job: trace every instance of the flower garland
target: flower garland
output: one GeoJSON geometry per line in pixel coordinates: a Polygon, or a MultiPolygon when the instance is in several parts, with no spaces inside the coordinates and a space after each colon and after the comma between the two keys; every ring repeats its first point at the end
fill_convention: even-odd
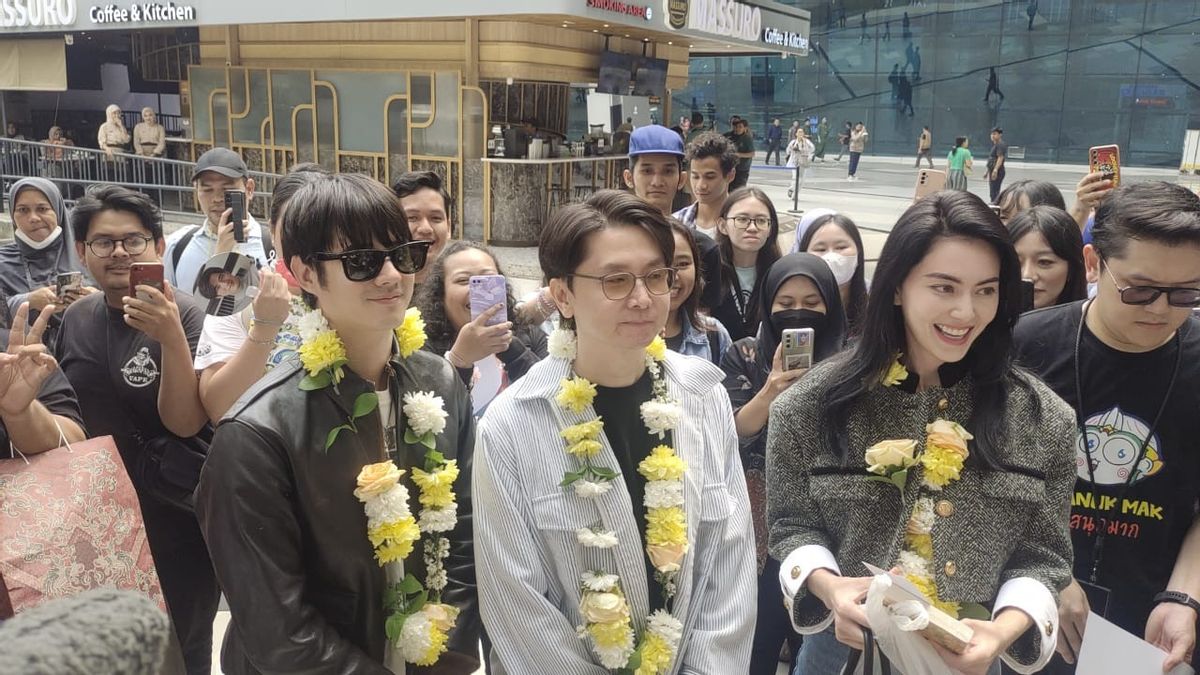
{"type": "MultiPolygon", "coordinates": [[[[631,611],[617,575],[592,571],[582,574],[580,608],[585,625],[579,628],[580,638],[590,638],[595,655],[606,669],[628,669],[636,675],[658,675],[667,671],[674,660],[682,635],[682,624],[666,610],[658,610],[647,617],[646,630],[639,644],[633,631],[631,611]]],[[[645,533],[646,552],[655,570],[655,579],[662,585],[669,605],[677,591],[677,575],[689,547],[684,500],[683,478],[688,465],[668,443],[658,445],[638,464],[638,472],[647,480],[644,499],[646,524],[645,533]]],[[[580,469],[566,472],[561,487],[573,487],[576,495],[582,498],[597,498],[608,492],[619,473],[610,468],[598,466],[592,462],[602,449],[603,420],[598,417],[562,429],[566,452],[581,462],[580,469]]],[[[662,439],[679,425],[682,412],[679,403],[670,398],[661,365],[666,358],[666,344],[657,337],[646,349],[646,366],[652,378],[652,398],[640,406],[641,419],[650,433],[662,439]]],[[[580,416],[590,408],[596,395],[596,385],[581,377],[575,376],[563,379],[554,401],[565,410],[580,416]]],[[[608,550],[619,544],[616,532],[581,527],[575,534],[581,546],[608,550]]],[[[574,332],[557,328],[549,339],[549,352],[555,358],[573,361],[577,352],[574,332]]]]}
{"type": "MultiPolygon", "coordinates": [[[[432,392],[409,392],[403,396],[403,410],[409,425],[404,434],[405,442],[426,446],[425,468],[412,467],[412,481],[419,488],[418,500],[422,507],[418,519],[411,514],[409,490],[400,482],[405,472],[390,460],[364,466],[359,473],[354,494],[363,504],[368,521],[367,534],[380,567],[406,560],[424,533],[423,550],[426,575],[424,585],[411,574],[388,588],[384,600],[387,638],[397,645],[405,661],[420,666],[433,666],[447,649],[449,634],[456,622],[459,609],[441,602],[441,594],[448,582],[445,564],[451,546],[445,534],[457,526],[457,504],[453,484],[460,474],[456,460],[447,460],[436,448],[436,437],[445,431],[447,415],[443,399],[432,392]]],[[[299,388],[310,391],[338,385],[343,378],[347,357],[344,344],[319,310],[314,309],[301,316],[297,324],[301,342],[298,352],[306,374],[299,388]]],[[[395,333],[401,357],[406,358],[424,346],[426,339],[424,322],[417,308],[409,308],[395,333]]],[[[355,421],[378,408],[378,395],[372,391],[357,397],[347,423],[334,428],[328,434],[325,447],[328,451],[342,430],[357,432],[355,421]]]]}
{"type": "MultiPolygon", "coordinates": [[[[959,478],[969,453],[968,444],[974,437],[959,424],[943,419],[937,419],[926,426],[926,436],[923,450],[917,456],[917,441],[909,439],[880,441],[866,450],[864,458],[874,479],[893,484],[903,492],[910,467],[918,464],[922,469],[922,490],[937,492],[959,478]]],[[[930,497],[922,495],[915,502],[904,532],[904,548],[900,551],[896,564],[903,576],[916,587],[931,604],[954,618],[958,618],[965,608],[962,603],[947,601],[940,598],[933,567],[934,558],[932,532],[936,519],[934,502],[930,497]]],[[[882,379],[883,386],[895,386],[908,378],[908,372],[897,358],[882,379]]]]}

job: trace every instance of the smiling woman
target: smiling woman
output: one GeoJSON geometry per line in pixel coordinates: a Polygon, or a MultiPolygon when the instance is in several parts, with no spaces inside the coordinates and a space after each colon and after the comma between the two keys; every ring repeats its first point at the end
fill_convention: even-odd
{"type": "Polygon", "coordinates": [[[797,674],[838,672],[852,647],[861,649],[866,617],[857,602],[872,581],[857,574],[863,561],[896,570],[941,610],[963,621],[974,633],[961,655],[933,645],[952,670],[973,673],[999,673],[998,657],[1023,674],[1038,671],[1054,652],[1058,613],[1054,595],[1069,582],[1072,553],[1066,513],[1074,480],[1074,415],[1046,386],[1014,369],[1009,351],[1020,306],[1018,258],[999,219],[975,194],[947,190],[910,206],[897,222],[881,253],[862,329],[863,339],[841,355],[821,364],[779,396],[771,410],[767,458],[767,483],[770,553],[782,562],[780,580],[795,628],[806,636],[797,664],[797,674]],[[908,450],[885,463],[879,453],[899,446],[908,450]]]}

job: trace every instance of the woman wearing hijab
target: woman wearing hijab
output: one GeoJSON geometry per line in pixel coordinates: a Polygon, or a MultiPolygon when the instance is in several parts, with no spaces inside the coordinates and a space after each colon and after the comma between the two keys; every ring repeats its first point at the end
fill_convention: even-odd
{"type": "Polygon", "coordinates": [[[785,641],[793,642],[793,654],[798,650],[798,637],[791,629],[778,581],[779,561],[768,558],[765,515],[765,457],[768,412],[774,399],[808,370],[784,370],[780,353],[783,331],[793,328],[812,328],[814,332],[813,364],[838,353],[845,339],[846,319],[837,282],[829,266],[823,259],[808,253],[792,253],[776,261],[767,271],[759,300],[761,321],[756,337],[743,338],[727,351],[721,364],[726,376],[724,383],[734,409],[735,421],[751,504],[755,533],[759,577],[758,596],[758,615],[752,651],[750,675],[775,672],[780,650],[785,641]]]}
{"type": "Polygon", "coordinates": [[[52,349],[62,311],[74,301],[93,291],[81,284],[72,286],[59,297],[56,282],[59,274],[70,272],[85,272],[74,254],[73,238],[68,227],[64,227],[65,211],[63,197],[53,182],[42,178],[32,177],[15,182],[8,192],[8,202],[14,226],[14,240],[0,247],[0,290],[7,302],[6,318],[14,315],[23,302],[30,302],[30,323],[43,308],[51,304],[55,305],[57,315],[51,318],[44,343],[52,349]]]}
{"type": "Polygon", "coordinates": [[[121,108],[113,103],[106,108],[106,122],[99,127],[97,138],[99,149],[105,152],[109,160],[114,159],[116,154],[125,153],[125,146],[130,143],[131,138],[128,130],[123,123],[121,116],[121,108]]]}

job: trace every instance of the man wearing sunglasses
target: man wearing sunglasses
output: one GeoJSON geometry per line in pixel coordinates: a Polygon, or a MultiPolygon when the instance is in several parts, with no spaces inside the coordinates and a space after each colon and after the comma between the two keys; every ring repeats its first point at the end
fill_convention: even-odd
{"type": "MultiPolygon", "coordinates": [[[[397,642],[386,638],[385,627],[395,623],[395,606],[385,606],[385,596],[397,588],[391,583],[408,574],[423,585],[429,584],[429,541],[438,550],[438,533],[422,530],[421,539],[402,560],[381,567],[368,530],[368,513],[397,507],[359,501],[355,488],[364,466],[390,461],[401,470],[413,517],[422,512],[414,472],[427,469],[427,446],[411,434],[415,423],[428,424],[430,411],[411,413],[404,395],[426,392],[441,398],[445,427],[426,438],[446,460],[456,460],[461,473],[451,486],[457,502],[457,522],[445,535],[448,545],[441,602],[459,611],[448,639],[448,651],[439,655],[432,673],[467,674],[477,670],[479,630],[471,533],[471,460],[475,431],[468,392],[448,362],[422,349],[403,356],[394,331],[403,324],[417,272],[426,264],[429,241],[413,240],[401,205],[389,188],[361,174],[320,175],[298,190],[288,203],[282,229],[283,255],[309,306],[319,312],[345,350],[341,381],[314,384],[300,358],[280,363],[233,406],[219,426],[197,490],[197,513],[233,617],[222,651],[222,670],[232,675],[266,672],[340,672],[370,675],[404,672],[403,647],[414,639],[406,625],[397,642]]],[[[300,319],[302,336],[312,327],[314,314],[300,319]]]]}
{"type": "Polygon", "coordinates": [[[1097,209],[1092,243],[1084,248],[1089,281],[1098,284],[1095,299],[1023,314],[1014,333],[1019,358],[1076,409],[1080,425],[1077,444],[1077,487],[1070,516],[1075,556],[1074,582],[1061,592],[1059,654],[1045,673],[1074,673],[1089,609],[1167,651],[1163,672],[1193,660],[1200,592],[1200,527],[1195,508],[1200,490],[1200,323],[1192,314],[1200,304],[1200,200],[1185,187],[1162,182],[1123,185],[1107,196],[1097,209]]]}

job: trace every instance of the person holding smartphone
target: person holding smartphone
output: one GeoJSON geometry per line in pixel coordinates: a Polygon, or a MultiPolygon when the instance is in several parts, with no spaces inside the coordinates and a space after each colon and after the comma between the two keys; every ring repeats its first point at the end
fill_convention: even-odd
{"type": "Polygon", "coordinates": [[[22,303],[29,302],[31,317],[35,320],[46,306],[53,304],[57,311],[50,319],[43,341],[50,350],[54,348],[63,311],[78,299],[94,292],[90,278],[84,278],[85,266],[73,255],[74,237],[67,226],[64,200],[57,186],[49,180],[35,177],[22,179],[12,184],[8,193],[8,203],[14,227],[14,240],[0,247],[0,291],[7,301],[6,316],[13,316],[22,303]]]}
{"type": "Polygon", "coordinates": [[[864,649],[862,628],[869,626],[862,603],[871,581],[862,563],[896,569],[950,616],[991,616],[990,620],[960,618],[974,633],[961,655],[930,642],[949,669],[969,675],[999,674],[999,658],[1022,674],[1044,667],[1055,650],[1058,625],[1057,595],[1070,581],[1072,552],[1068,519],[1075,473],[1073,413],[1046,385],[1012,366],[1012,331],[1021,307],[1019,259],[999,218],[977,195],[945,190],[915,203],[899,218],[882,251],[874,278],[861,340],[843,354],[818,365],[777,399],[771,410],[767,448],[767,516],[771,555],[782,561],[779,582],[792,623],[805,637],[794,674],[817,675],[840,672],[851,649],[864,649]]]}
{"type": "Polygon", "coordinates": [[[724,384],[734,409],[735,421],[754,523],[758,570],[758,615],[753,646],[750,673],[773,673],[784,641],[791,642],[794,654],[800,642],[787,620],[778,584],[779,561],[767,556],[766,499],[765,467],[768,412],[777,397],[806,373],[807,369],[784,369],[783,342],[784,331],[795,329],[813,329],[812,362],[817,363],[839,352],[846,335],[847,322],[836,280],[825,260],[808,253],[791,253],[777,260],[767,272],[760,301],[762,320],[756,336],[740,339],[726,353],[721,364],[725,377],[724,384]]]}
{"type": "Polygon", "coordinates": [[[1022,279],[1033,283],[1032,307],[1036,309],[1083,300],[1087,297],[1087,278],[1081,237],[1073,219],[1067,212],[1053,206],[1041,205],[1022,211],[1007,224],[1021,265],[1022,279]]]}
{"type": "MultiPolygon", "coordinates": [[[[442,255],[434,261],[424,283],[419,288],[413,304],[422,311],[428,337],[425,350],[447,357],[465,384],[472,388],[484,369],[504,386],[487,391],[489,399],[525,374],[531,366],[547,356],[547,337],[538,325],[523,321],[515,313],[515,302],[510,289],[505,291],[505,304],[490,307],[472,317],[471,278],[487,275],[503,275],[499,263],[486,247],[466,241],[454,241],[446,246],[442,255]],[[516,319],[495,322],[497,315],[516,319]]],[[[476,408],[487,402],[475,397],[476,408]]]]}
{"type": "Polygon", "coordinates": [[[114,185],[95,186],[77,202],[70,216],[76,253],[104,291],[77,300],[64,314],[56,354],[62,369],[78,396],[85,426],[93,436],[112,435],[131,477],[141,504],[148,540],[189,675],[211,673],[212,625],[217,609],[219,592],[209,556],[194,514],[167,502],[141,479],[149,450],[162,444],[209,438],[208,420],[199,396],[193,358],[205,315],[199,303],[162,280],[163,235],[160,210],[147,195],[114,185]],[[146,284],[131,290],[132,267],[139,262],[148,270],[147,280],[161,284],[162,290],[146,284]]]}

